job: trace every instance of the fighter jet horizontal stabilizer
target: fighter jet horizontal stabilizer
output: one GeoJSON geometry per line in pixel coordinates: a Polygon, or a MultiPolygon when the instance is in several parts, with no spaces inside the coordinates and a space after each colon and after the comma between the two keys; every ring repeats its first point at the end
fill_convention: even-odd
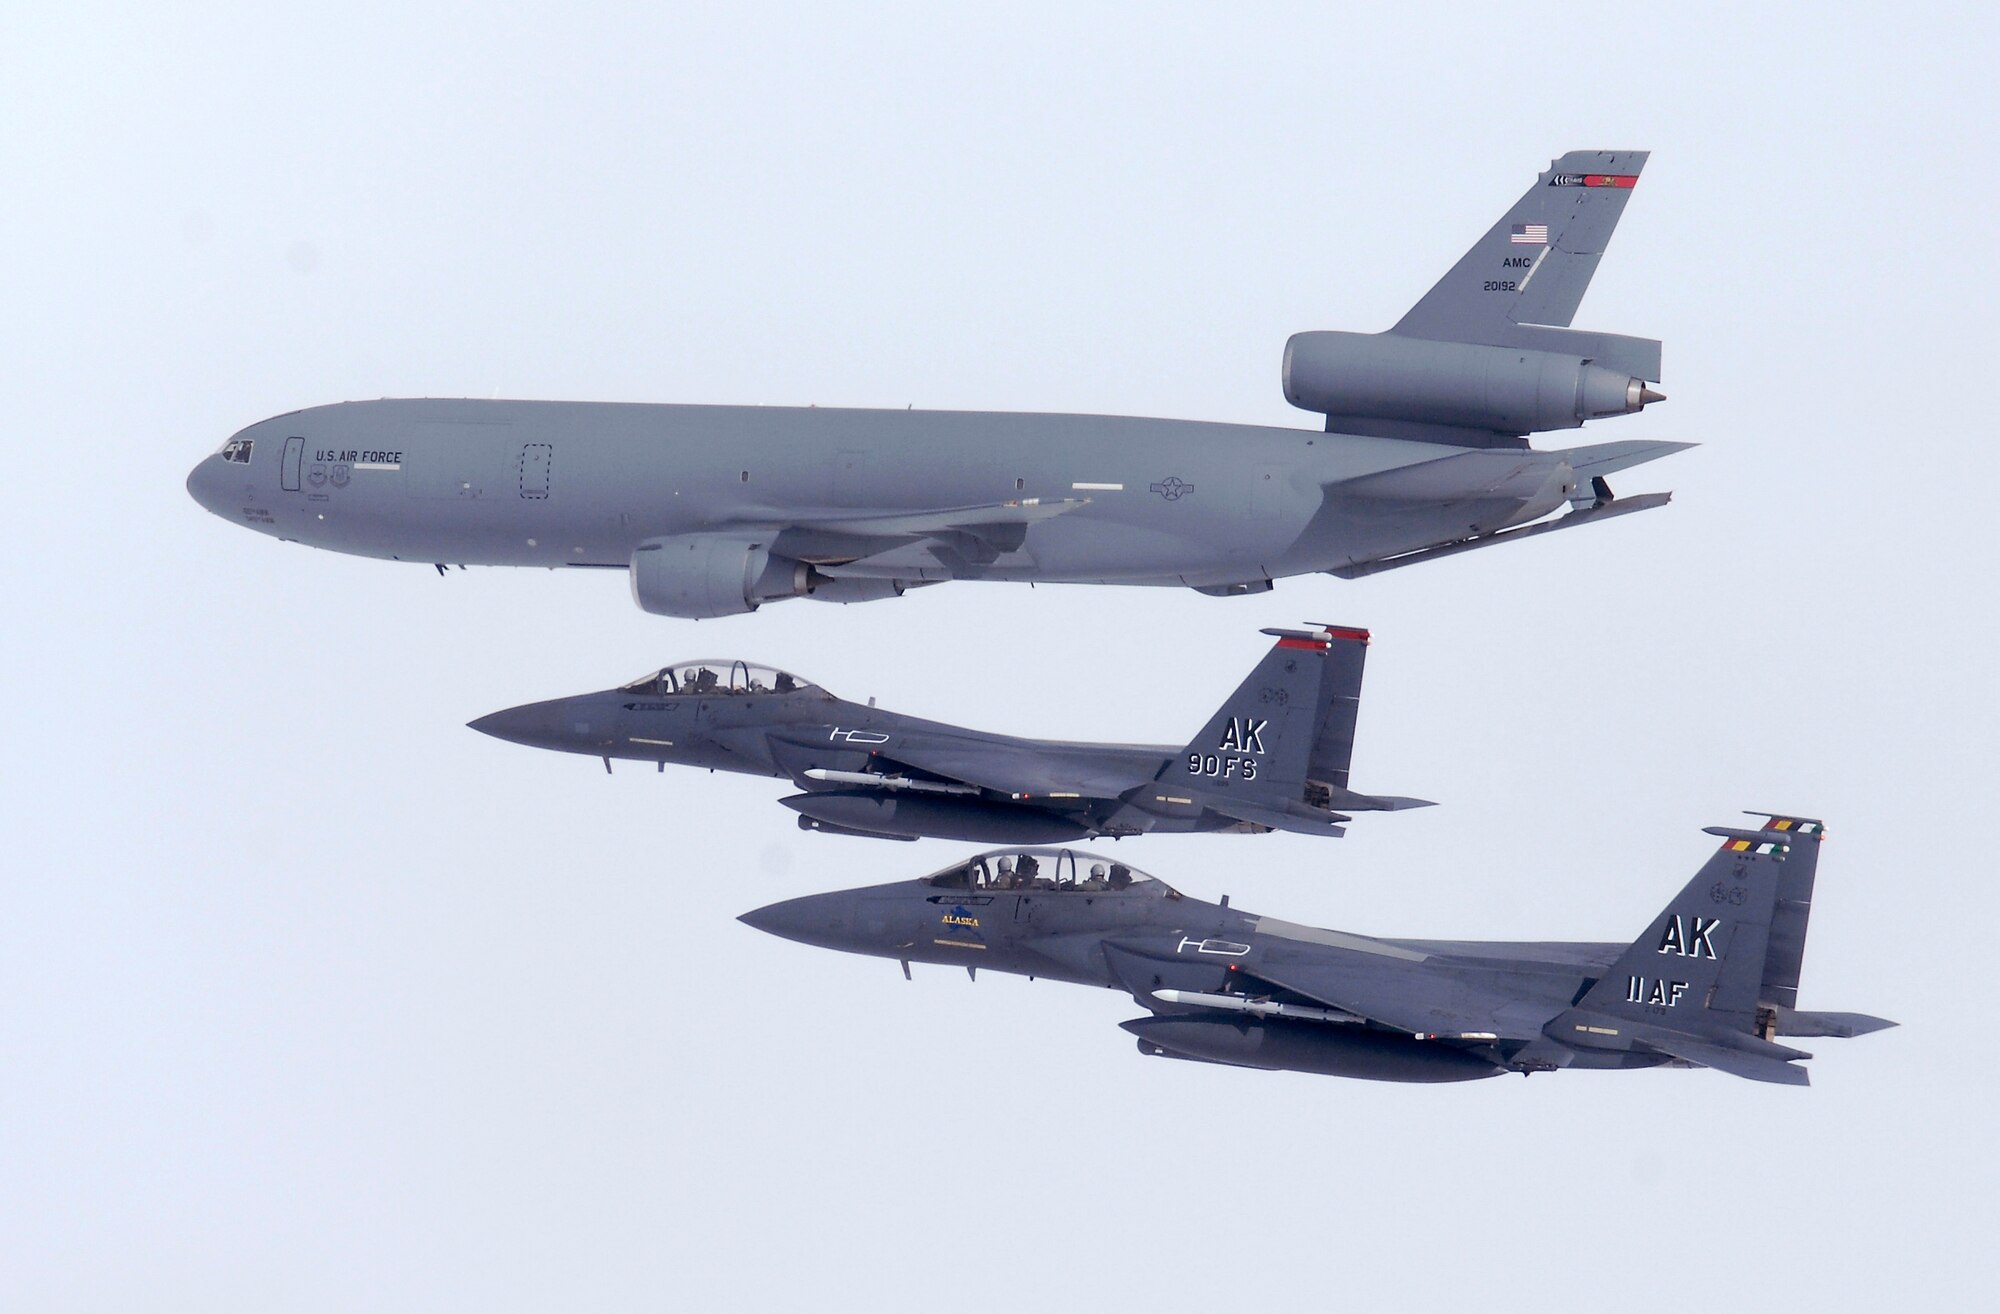
{"type": "Polygon", "coordinates": [[[1810,1059],[1812,1054],[1748,1037],[1732,1037],[1728,1044],[1661,1029],[1641,1031],[1636,1039],[1648,1048],[1688,1063],[1711,1068],[1746,1079],[1769,1083],[1803,1086],[1809,1085],[1809,1071],[1793,1061],[1810,1059]]]}
{"type": "Polygon", "coordinates": [[[1350,812],[1367,811],[1397,811],[1436,806],[1434,801],[1414,797],[1369,795],[1342,789],[1330,790],[1329,807],[1350,812]]]}
{"type": "Polygon", "coordinates": [[[1804,1011],[1781,1007],[1773,1009],[1775,1034],[1792,1037],[1852,1038],[1897,1026],[1893,1021],[1861,1013],[1804,1011]]]}

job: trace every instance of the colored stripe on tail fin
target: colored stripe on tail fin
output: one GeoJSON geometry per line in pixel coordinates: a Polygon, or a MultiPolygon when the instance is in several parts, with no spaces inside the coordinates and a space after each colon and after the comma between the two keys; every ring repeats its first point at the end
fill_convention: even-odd
{"type": "Polygon", "coordinates": [[[1707,828],[1707,833],[1722,836],[1724,844],[1579,1002],[1579,1007],[1617,1017],[1642,1019],[1675,1029],[1756,1034],[1758,1004],[1776,904],[1791,848],[1801,838],[1784,832],[1707,828]]]}
{"type": "Polygon", "coordinates": [[[1820,846],[1825,831],[1822,821],[1778,814],[1751,812],[1766,819],[1764,830],[1793,837],[1789,860],[1780,874],[1767,952],[1760,988],[1761,1004],[1795,1010],[1820,846]]]}
{"type": "Polygon", "coordinates": [[[1650,340],[1560,331],[1571,323],[1650,153],[1643,151],[1573,151],[1561,156],[1390,332],[1401,336],[1576,352],[1650,381],[1659,379],[1659,343],[1650,340]]]}
{"type": "Polygon", "coordinates": [[[1349,820],[1340,810],[1388,810],[1427,805],[1427,800],[1361,795],[1346,788],[1368,631],[1331,625],[1309,630],[1265,629],[1278,642],[1197,735],[1134,802],[1155,811],[1201,808],[1256,825],[1318,834],[1339,833],[1338,823],[1349,820]]]}

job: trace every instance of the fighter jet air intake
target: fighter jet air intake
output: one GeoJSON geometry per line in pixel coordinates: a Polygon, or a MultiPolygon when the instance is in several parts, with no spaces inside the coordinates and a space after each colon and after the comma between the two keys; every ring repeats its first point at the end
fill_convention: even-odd
{"type": "Polygon", "coordinates": [[[1853,1037],[1896,1024],[1863,1014],[1799,1010],[1797,993],[1823,826],[1810,818],[1766,816],[1758,829],[1708,828],[1722,847],[1631,944],[1384,939],[1309,927],[1191,899],[1122,863],[1064,848],[986,852],[917,880],[792,899],[743,915],[751,927],[806,944],[895,960],[980,968],[1128,992],[1150,1016],[1122,1023],[1144,1054],[1246,1067],[1408,1082],[1442,1082],[1570,1069],[1705,1067],[1761,1082],[1807,1085],[1806,1053],[1773,1037],[1853,1037]]]}
{"type": "Polygon", "coordinates": [[[530,746],[616,758],[788,777],[804,792],[781,800],[798,812],[801,829],[893,839],[932,837],[988,843],[1039,843],[1155,832],[1282,830],[1338,837],[1351,812],[1425,806],[1425,800],[1364,795],[1347,788],[1368,633],[1328,625],[1305,631],[1265,630],[1277,643],[1186,747],[1078,743],[1020,738],[968,730],[845,701],[794,675],[739,661],[696,661],[663,668],[620,688],[507,709],[471,722],[472,729],[530,746]]]}
{"type": "Polygon", "coordinates": [[[637,605],[651,613],[695,619],[745,613],[784,598],[856,603],[958,579],[1181,586],[1220,596],[1265,591],[1279,578],[1316,573],[1352,577],[1663,505],[1668,493],[1614,497],[1607,478],[1689,444],[1645,439],[1535,451],[1527,436],[1637,412],[1659,399],[1660,342],[1568,328],[1648,156],[1642,151],[1577,151],[1561,157],[1394,327],[1382,333],[1301,332],[1286,344],[1280,378],[1287,401],[1324,419],[1323,428],[1289,428],[1130,417],[1023,413],[419,399],[348,402],[294,411],[241,429],[189,475],[188,492],[213,514],[282,540],[402,562],[626,570],[637,605]]]}

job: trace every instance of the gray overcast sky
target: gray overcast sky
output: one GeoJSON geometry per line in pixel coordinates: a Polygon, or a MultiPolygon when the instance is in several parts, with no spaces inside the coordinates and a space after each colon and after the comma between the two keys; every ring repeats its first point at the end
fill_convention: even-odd
{"type": "Polygon", "coordinates": [[[0,49],[0,430],[8,440],[6,875],[0,881],[0,1305],[22,1310],[972,1309],[1604,1304],[1637,1309],[1983,1304],[1992,1228],[1992,599],[1995,21],[1988,6],[1504,6],[1465,10],[1013,6],[672,10],[391,3],[294,12],[265,5],[16,6],[0,49]],[[1702,442],[1619,485],[1677,490],[1669,511],[1364,581],[1295,580],[1260,598],[962,584],[862,608],[795,603],[700,627],[640,615],[619,578],[398,567],[275,544],[204,515],[180,487],[189,466],[242,424],[306,404],[395,394],[1096,411],[1312,425],[1279,395],[1278,355],[1293,330],[1385,328],[1561,150],[1644,146],[1655,154],[1577,323],[1665,339],[1668,403],[1590,434],[1702,442]],[[485,740],[462,723],[505,705],[609,684],[680,657],[741,654],[938,719],[1077,738],[1184,739],[1264,648],[1256,628],[1309,619],[1375,629],[1355,784],[1441,800],[1439,809],[1362,819],[1347,838],[1145,838],[1118,853],[1192,893],[1299,920],[1379,933],[1622,940],[1640,931],[1741,807],[1799,808],[1830,820],[1803,998],[1901,1019],[1901,1030],[1817,1048],[1806,1092],[1672,1070],[1404,1088],[1142,1060],[1114,1024],[1136,1010],[1111,992],[895,967],[764,938],[731,919],[774,898],[921,873],[966,849],[803,836],[769,780],[621,771],[485,740]]]}

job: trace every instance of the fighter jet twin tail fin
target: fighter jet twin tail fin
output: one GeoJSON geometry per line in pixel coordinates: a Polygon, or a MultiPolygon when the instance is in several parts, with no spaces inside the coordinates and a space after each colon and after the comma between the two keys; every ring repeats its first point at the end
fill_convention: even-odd
{"type": "Polygon", "coordinates": [[[1762,829],[1706,828],[1723,840],[1721,848],[1601,978],[1544,1032],[1548,1038],[1573,1049],[1638,1049],[1764,1082],[1805,1085],[1809,1075],[1794,1062],[1812,1055],[1773,1042],[1773,1035],[1856,1035],[1895,1024],[1863,1015],[1799,1013],[1794,1009],[1822,828],[1817,820],[1769,815],[1762,829]]]}
{"type": "Polygon", "coordinates": [[[1259,828],[1338,835],[1348,812],[1429,806],[1429,800],[1360,794],[1347,787],[1368,637],[1367,630],[1328,625],[1312,630],[1265,629],[1278,642],[1182,752],[1140,793],[1141,805],[1151,811],[1206,809],[1259,828]]]}

